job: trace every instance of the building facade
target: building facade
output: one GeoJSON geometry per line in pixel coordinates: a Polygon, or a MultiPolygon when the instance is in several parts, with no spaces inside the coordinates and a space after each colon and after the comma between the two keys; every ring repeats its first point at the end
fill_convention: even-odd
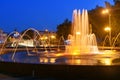
{"type": "Polygon", "coordinates": [[[3,32],[4,31],[0,29],[0,45],[2,42],[3,44],[6,38],[7,38],[7,34],[3,32]]]}

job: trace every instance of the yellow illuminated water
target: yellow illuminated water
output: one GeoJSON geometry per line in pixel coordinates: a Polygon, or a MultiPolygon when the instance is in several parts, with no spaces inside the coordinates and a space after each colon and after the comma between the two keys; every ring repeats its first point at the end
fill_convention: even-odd
{"type": "Polygon", "coordinates": [[[71,35],[69,35],[68,38],[71,42],[71,44],[67,46],[66,47],[66,53],[74,55],[79,55],[83,53],[85,54],[94,53],[98,53],[98,51],[96,39],[95,35],[91,33],[93,32],[90,31],[92,31],[90,26],[89,25],[88,18],[88,14],[87,10],[83,10],[81,14],[80,11],[81,10],[74,10],[73,13],[72,29],[71,33],[73,34],[71,35]]]}

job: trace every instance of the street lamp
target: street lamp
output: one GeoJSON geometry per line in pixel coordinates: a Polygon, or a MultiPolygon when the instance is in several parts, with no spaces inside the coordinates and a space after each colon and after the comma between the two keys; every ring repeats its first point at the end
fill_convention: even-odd
{"type": "Polygon", "coordinates": [[[105,27],[104,31],[105,30],[107,32],[109,32],[109,37],[110,47],[111,45],[111,28],[109,27],[105,27]]]}
{"type": "Polygon", "coordinates": [[[101,12],[104,14],[109,13],[109,11],[110,10],[106,9],[101,12]]]}
{"type": "Polygon", "coordinates": [[[112,43],[111,40],[111,15],[109,9],[105,9],[105,11],[104,9],[102,13],[104,14],[108,14],[109,18],[109,27],[106,27],[105,30],[108,31],[109,31],[109,36],[110,46],[110,48],[112,43]]]}
{"type": "Polygon", "coordinates": [[[105,27],[105,29],[104,30],[108,32],[112,31],[111,30],[111,28],[109,27],[105,27]]]}

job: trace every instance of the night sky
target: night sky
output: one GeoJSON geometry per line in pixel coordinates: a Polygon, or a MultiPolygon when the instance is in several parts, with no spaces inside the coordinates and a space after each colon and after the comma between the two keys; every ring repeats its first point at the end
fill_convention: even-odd
{"type": "Polygon", "coordinates": [[[79,10],[85,9],[90,10],[95,8],[97,4],[98,5],[101,6],[105,6],[104,1],[107,1],[113,4],[113,0],[0,0],[0,29],[4,30],[4,32],[11,32],[16,29],[19,31],[19,32],[31,27],[39,30],[43,30],[48,29],[50,31],[56,31],[56,29],[57,25],[61,23],[67,18],[70,20],[72,19],[72,13],[74,9],[81,9],[79,10]]]}

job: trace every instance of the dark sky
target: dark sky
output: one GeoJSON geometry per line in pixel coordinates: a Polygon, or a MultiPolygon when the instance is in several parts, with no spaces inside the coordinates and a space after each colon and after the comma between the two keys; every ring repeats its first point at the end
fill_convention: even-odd
{"type": "Polygon", "coordinates": [[[72,19],[72,13],[74,9],[81,9],[79,10],[85,9],[90,10],[95,8],[97,4],[98,5],[101,6],[105,6],[104,1],[107,1],[113,4],[113,0],[0,0],[0,29],[3,29],[5,33],[6,32],[11,32],[15,29],[18,29],[16,30],[21,31],[31,27],[39,30],[43,30],[48,29],[50,31],[56,31],[56,29],[57,25],[61,23],[67,18],[70,20],[72,19]]]}

